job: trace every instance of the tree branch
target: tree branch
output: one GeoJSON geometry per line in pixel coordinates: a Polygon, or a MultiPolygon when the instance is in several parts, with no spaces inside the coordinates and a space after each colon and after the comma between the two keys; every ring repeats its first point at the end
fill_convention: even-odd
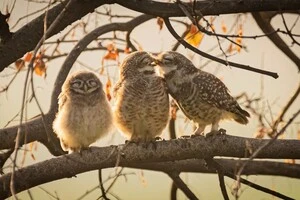
{"type": "MultiPolygon", "coordinates": [[[[71,6],[70,11],[66,15],[66,16],[56,28],[53,32],[49,33],[49,37],[58,33],[75,21],[80,19],[87,14],[94,11],[94,9],[102,5],[107,4],[117,3],[127,8],[140,12],[155,16],[168,17],[174,17],[185,16],[176,3],[166,3],[151,1],[143,1],[129,0],[125,1],[121,0],[90,0],[86,1],[77,1],[71,6]]],[[[203,16],[208,15],[214,15],[263,11],[279,11],[277,10],[285,11],[296,10],[300,9],[300,2],[297,0],[267,0],[263,1],[259,0],[242,0],[242,4],[240,0],[223,0],[221,1],[198,1],[194,4],[193,2],[185,4],[190,7],[194,6],[195,13],[199,16],[200,12],[203,16]]],[[[43,23],[44,15],[41,15],[14,33],[12,38],[4,44],[0,45],[0,72],[10,64],[34,48],[43,34],[43,23]]],[[[52,23],[55,18],[63,9],[66,2],[62,2],[48,11],[48,26],[52,23]]]]}
{"type": "Polygon", "coordinates": [[[282,39],[277,33],[271,34],[267,34],[275,31],[271,24],[270,23],[271,19],[274,15],[273,16],[273,12],[254,12],[252,13],[251,13],[257,24],[260,28],[274,44],[279,49],[294,62],[298,69],[299,72],[300,70],[300,59],[290,48],[282,39]]]}
{"type": "MultiPolygon", "coordinates": [[[[0,73],[6,67],[13,62],[24,55],[25,53],[30,51],[34,49],[39,40],[43,37],[44,32],[43,30],[45,14],[43,14],[32,21],[23,27],[13,34],[13,37],[4,44],[0,45],[0,58],[1,62],[0,67],[0,73]]],[[[76,1],[71,4],[63,19],[55,28],[55,29],[48,34],[47,38],[52,36],[58,33],[74,22],[80,19],[87,14],[94,11],[97,7],[110,2],[109,0],[94,0],[89,2],[83,1],[76,1]]],[[[69,1],[68,0],[59,4],[48,11],[47,18],[47,28],[51,25],[57,16],[61,13],[65,6],[69,1]]]]}
{"type": "MultiPolygon", "coordinates": [[[[212,136],[209,138],[201,137],[197,137],[189,139],[181,139],[166,141],[160,141],[156,142],[156,148],[150,145],[146,149],[144,144],[137,145],[135,144],[130,144],[98,148],[93,147],[88,151],[83,151],[82,154],[75,153],[50,159],[21,169],[15,172],[15,191],[19,192],[44,183],[60,179],[74,176],[77,174],[92,170],[111,167],[115,167],[116,163],[119,163],[118,166],[126,167],[135,164],[138,168],[142,164],[154,162],[181,160],[196,158],[205,158],[209,156],[248,157],[249,155],[246,143],[250,144],[252,151],[259,148],[263,144],[269,141],[261,139],[251,139],[226,135],[227,136],[212,136]]],[[[261,151],[257,158],[273,158],[300,159],[300,153],[298,150],[300,147],[300,140],[277,140],[261,151]]],[[[10,196],[9,185],[11,173],[3,175],[0,179],[0,196],[5,198],[10,196]]],[[[173,169],[169,169],[174,165],[169,165],[168,171],[173,169]]]]}
{"type": "Polygon", "coordinates": [[[165,23],[168,29],[173,36],[185,47],[202,56],[211,60],[218,62],[227,66],[228,65],[238,68],[254,72],[270,76],[276,79],[278,78],[278,74],[276,73],[263,70],[255,68],[245,65],[232,62],[225,60],[219,58],[206,53],[198,49],[191,45],[178,35],[172,26],[169,19],[168,18],[164,18],[165,23]]]}
{"type": "Polygon", "coordinates": [[[179,176],[179,173],[175,172],[170,172],[166,174],[170,175],[169,176],[173,181],[177,187],[178,188],[180,188],[187,197],[192,200],[198,200],[198,199],[195,195],[189,188],[182,180],[179,176]]]}

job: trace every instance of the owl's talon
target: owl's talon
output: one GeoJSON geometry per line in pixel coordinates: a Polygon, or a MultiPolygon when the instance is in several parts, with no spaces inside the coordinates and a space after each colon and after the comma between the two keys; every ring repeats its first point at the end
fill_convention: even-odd
{"type": "Polygon", "coordinates": [[[157,136],[154,138],[154,141],[162,141],[163,139],[161,137],[157,136]]]}
{"type": "Polygon", "coordinates": [[[201,134],[193,134],[192,133],[191,138],[200,137],[205,137],[201,134]]]}
{"type": "Polygon", "coordinates": [[[222,128],[221,128],[217,131],[222,135],[226,135],[226,130],[222,128]]]}
{"type": "Polygon", "coordinates": [[[184,135],[179,138],[180,139],[188,139],[192,137],[193,136],[188,135],[184,135]]]}

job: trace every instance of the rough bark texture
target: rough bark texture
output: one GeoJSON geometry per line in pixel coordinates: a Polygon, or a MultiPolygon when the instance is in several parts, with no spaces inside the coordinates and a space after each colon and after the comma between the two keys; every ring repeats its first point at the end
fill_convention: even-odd
{"type": "MultiPolygon", "coordinates": [[[[47,160],[18,170],[15,174],[15,185],[16,193],[44,183],[64,178],[71,177],[84,172],[101,168],[105,168],[119,166],[130,166],[155,162],[161,162],[190,159],[196,158],[201,159],[215,156],[234,157],[245,158],[250,156],[249,150],[254,151],[264,143],[270,141],[261,139],[251,139],[226,135],[218,135],[207,138],[203,137],[199,137],[188,139],[179,139],[167,141],[160,141],[153,144],[129,144],[99,148],[93,147],[89,151],[84,151],[80,154],[76,153],[47,160]]],[[[297,140],[277,140],[269,146],[261,151],[257,158],[292,159],[300,159],[300,142],[297,140]]],[[[11,195],[9,185],[11,173],[3,175],[0,179],[0,196],[5,198],[11,195]]]]}

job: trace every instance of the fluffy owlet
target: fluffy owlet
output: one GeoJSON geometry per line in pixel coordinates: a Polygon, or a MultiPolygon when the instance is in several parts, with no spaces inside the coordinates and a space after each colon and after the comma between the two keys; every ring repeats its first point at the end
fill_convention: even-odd
{"type": "Polygon", "coordinates": [[[167,51],[169,52],[164,52],[157,56],[156,61],[160,68],[166,81],[169,93],[176,101],[179,107],[188,118],[196,123],[197,127],[195,134],[202,134],[206,126],[212,124],[212,131],[217,131],[219,121],[223,119],[232,119],[241,124],[247,124],[248,120],[247,117],[250,117],[249,113],[241,108],[235,99],[230,95],[226,86],[218,78],[211,74],[200,70],[195,67],[191,61],[181,54],[173,51],[167,51]]]}
{"type": "Polygon", "coordinates": [[[59,110],[53,124],[53,128],[60,140],[63,150],[71,152],[76,151],[80,151],[81,149],[88,148],[90,144],[107,134],[112,126],[112,114],[110,106],[103,91],[102,84],[98,77],[93,73],[85,71],[79,71],[72,74],[67,78],[62,87],[62,91],[59,96],[59,110]]]}
{"type": "Polygon", "coordinates": [[[168,122],[169,110],[169,100],[164,80],[156,74],[153,64],[154,59],[146,52],[134,52],[126,57],[120,67],[120,76],[119,80],[114,88],[114,94],[116,98],[116,107],[114,111],[114,118],[117,126],[127,137],[130,141],[143,141],[145,142],[153,140],[155,137],[160,135],[168,122]]]}

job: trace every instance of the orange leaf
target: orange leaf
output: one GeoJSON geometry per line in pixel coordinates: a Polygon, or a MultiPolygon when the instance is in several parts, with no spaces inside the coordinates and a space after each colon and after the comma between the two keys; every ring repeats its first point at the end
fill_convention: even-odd
{"type": "Polygon", "coordinates": [[[159,27],[159,30],[162,30],[164,22],[164,20],[160,17],[157,18],[157,23],[159,27]]]}
{"type": "Polygon", "coordinates": [[[29,52],[25,54],[24,61],[26,62],[30,62],[30,61],[32,57],[32,52],[29,52]]]}
{"type": "Polygon", "coordinates": [[[100,75],[102,75],[104,74],[104,68],[103,64],[101,68],[100,69],[100,73],[99,71],[100,75]]]}
{"type": "Polygon", "coordinates": [[[221,26],[223,33],[226,33],[227,31],[227,27],[224,21],[222,21],[222,25],[221,26]]]}
{"type": "Polygon", "coordinates": [[[105,89],[106,95],[108,100],[110,101],[111,99],[110,89],[112,85],[111,82],[110,78],[108,78],[105,89]]]}
{"type": "Polygon", "coordinates": [[[15,64],[16,68],[18,71],[22,69],[25,65],[25,61],[22,59],[17,59],[19,60],[15,61],[15,64]]]}
{"type": "Polygon", "coordinates": [[[131,51],[129,47],[125,47],[124,52],[125,54],[129,54],[131,51]]]}
{"type": "Polygon", "coordinates": [[[39,76],[41,76],[45,75],[46,71],[46,66],[43,60],[41,59],[37,59],[35,62],[34,68],[34,72],[39,76]]]}
{"type": "Polygon", "coordinates": [[[196,26],[192,24],[190,28],[190,30],[185,37],[185,40],[190,44],[196,47],[198,47],[200,44],[202,40],[204,35],[198,30],[197,26],[196,26]]]}
{"type": "Polygon", "coordinates": [[[103,58],[107,60],[117,60],[118,56],[118,52],[113,51],[109,51],[103,58]]]}

